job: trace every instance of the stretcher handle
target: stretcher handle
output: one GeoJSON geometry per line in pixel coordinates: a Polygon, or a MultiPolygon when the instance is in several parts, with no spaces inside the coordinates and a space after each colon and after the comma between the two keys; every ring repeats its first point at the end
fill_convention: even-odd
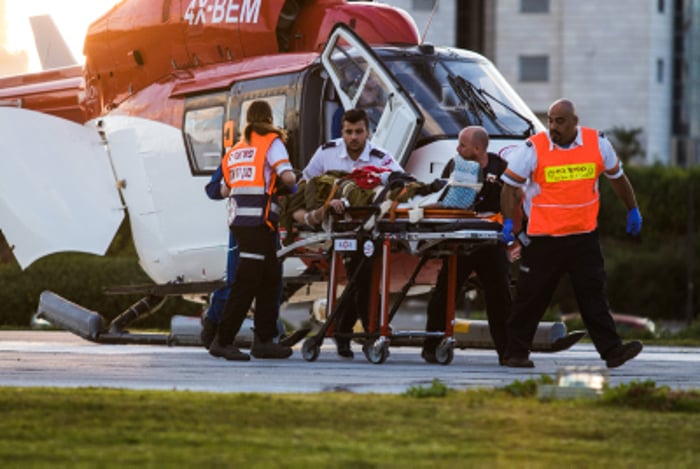
{"type": "Polygon", "coordinates": [[[395,197],[389,210],[389,219],[391,223],[394,223],[396,219],[396,210],[399,204],[400,199],[404,194],[408,192],[408,188],[404,185],[398,195],[395,197]]]}
{"type": "Polygon", "coordinates": [[[330,206],[330,202],[334,197],[337,191],[339,186],[339,181],[341,180],[340,178],[335,180],[328,196],[323,205],[324,209],[327,211],[330,206]]]}

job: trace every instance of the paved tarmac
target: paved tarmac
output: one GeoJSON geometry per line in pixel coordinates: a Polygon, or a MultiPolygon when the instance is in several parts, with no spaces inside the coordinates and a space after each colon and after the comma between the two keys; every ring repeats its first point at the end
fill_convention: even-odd
{"type": "MultiPolygon", "coordinates": [[[[301,357],[301,343],[295,347],[293,356],[286,360],[252,360],[248,362],[230,362],[212,357],[201,347],[140,345],[109,345],[92,343],[68,332],[58,331],[0,331],[0,386],[55,387],[91,387],[218,392],[307,393],[315,392],[346,391],[358,393],[402,393],[412,386],[429,386],[435,377],[454,389],[502,387],[516,380],[538,378],[542,373],[555,377],[557,370],[567,366],[604,366],[590,343],[577,344],[568,350],[552,354],[536,353],[532,355],[537,368],[524,370],[499,367],[494,350],[455,350],[455,360],[449,365],[428,365],[421,359],[419,347],[393,347],[386,362],[379,365],[368,363],[359,345],[354,344],[355,357],[353,361],[339,358],[331,341],[325,341],[318,359],[311,363],[301,357]]],[[[612,386],[627,382],[653,380],[658,386],[667,385],[674,389],[700,389],[700,348],[647,346],[639,356],[618,369],[609,370],[609,381],[612,386]]]]}

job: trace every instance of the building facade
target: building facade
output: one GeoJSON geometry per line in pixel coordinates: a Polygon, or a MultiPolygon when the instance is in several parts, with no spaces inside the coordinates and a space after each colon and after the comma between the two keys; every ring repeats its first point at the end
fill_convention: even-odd
{"type": "Polygon", "coordinates": [[[573,0],[498,0],[496,8],[496,39],[495,60],[498,67],[538,115],[545,116],[548,105],[562,96],[574,100],[582,124],[604,130],[616,128],[641,129],[640,139],[646,154],[646,162],[670,162],[671,132],[673,10],[664,1],[654,0],[589,0],[585,2],[573,0]]]}
{"type": "Polygon", "coordinates": [[[700,165],[700,0],[676,0],[675,4],[674,35],[674,72],[672,147],[672,162],[681,165],[700,165]]]}

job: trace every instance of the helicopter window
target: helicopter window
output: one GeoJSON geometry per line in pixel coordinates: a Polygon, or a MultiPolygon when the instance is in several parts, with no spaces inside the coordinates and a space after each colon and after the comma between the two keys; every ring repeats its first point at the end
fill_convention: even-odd
{"type": "Polygon", "coordinates": [[[220,164],[223,153],[222,142],[222,137],[224,117],[224,106],[219,106],[206,108],[194,109],[186,112],[185,117],[184,133],[188,151],[195,171],[214,171],[220,164]]]}
{"type": "Polygon", "coordinates": [[[519,99],[490,64],[481,61],[461,60],[386,60],[388,67],[421,110],[425,119],[421,137],[423,141],[456,136],[462,128],[468,125],[483,125],[491,135],[512,136],[529,135],[532,129],[532,117],[519,99]]]}
{"type": "Polygon", "coordinates": [[[340,61],[334,61],[333,64],[334,72],[340,79],[340,88],[353,102],[361,88],[364,75],[367,68],[367,63],[361,56],[350,60],[340,61]]]}
{"type": "Polygon", "coordinates": [[[241,102],[241,118],[239,121],[238,135],[243,135],[246,124],[245,119],[248,108],[253,101],[262,100],[267,101],[272,109],[273,119],[273,125],[281,128],[285,128],[285,121],[286,95],[278,95],[274,96],[268,96],[252,99],[248,99],[241,102]]]}
{"type": "Polygon", "coordinates": [[[366,111],[370,122],[370,131],[375,132],[387,102],[387,91],[383,88],[381,79],[362,57],[354,57],[347,60],[332,62],[335,72],[339,78],[340,90],[346,94],[351,101],[352,106],[366,111]]]}

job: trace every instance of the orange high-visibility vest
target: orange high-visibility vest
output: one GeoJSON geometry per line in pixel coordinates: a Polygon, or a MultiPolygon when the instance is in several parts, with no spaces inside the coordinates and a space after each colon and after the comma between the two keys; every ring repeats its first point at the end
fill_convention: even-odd
{"type": "Polygon", "coordinates": [[[531,207],[527,230],[528,235],[540,235],[561,236],[590,232],[596,229],[599,206],[598,177],[605,169],[598,141],[598,133],[595,129],[580,128],[583,145],[569,149],[554,148],[550,150],[550,144],[547,134],[543,132],[531,137],[537,156],[537,166],[532,176],[533,182],[539,185],[541,191],[531,199],[531,207]]]}
{"type": "Polygon", "coordinates": [[[262,136],[252,131],[250,144],[242,139],[227,152],[222,161],[222,169],[224,178],[231,191],[231,196],[235,203],[235,215],[231,226],[257,226],[266,224],[273,230],[277,223],[279,215],[276,198],[274,194],[276,175],[274,170],[266,190],[265,173],[266,155],[274,139],[278,138],[277,134],[272,132],[262,136]]]}

